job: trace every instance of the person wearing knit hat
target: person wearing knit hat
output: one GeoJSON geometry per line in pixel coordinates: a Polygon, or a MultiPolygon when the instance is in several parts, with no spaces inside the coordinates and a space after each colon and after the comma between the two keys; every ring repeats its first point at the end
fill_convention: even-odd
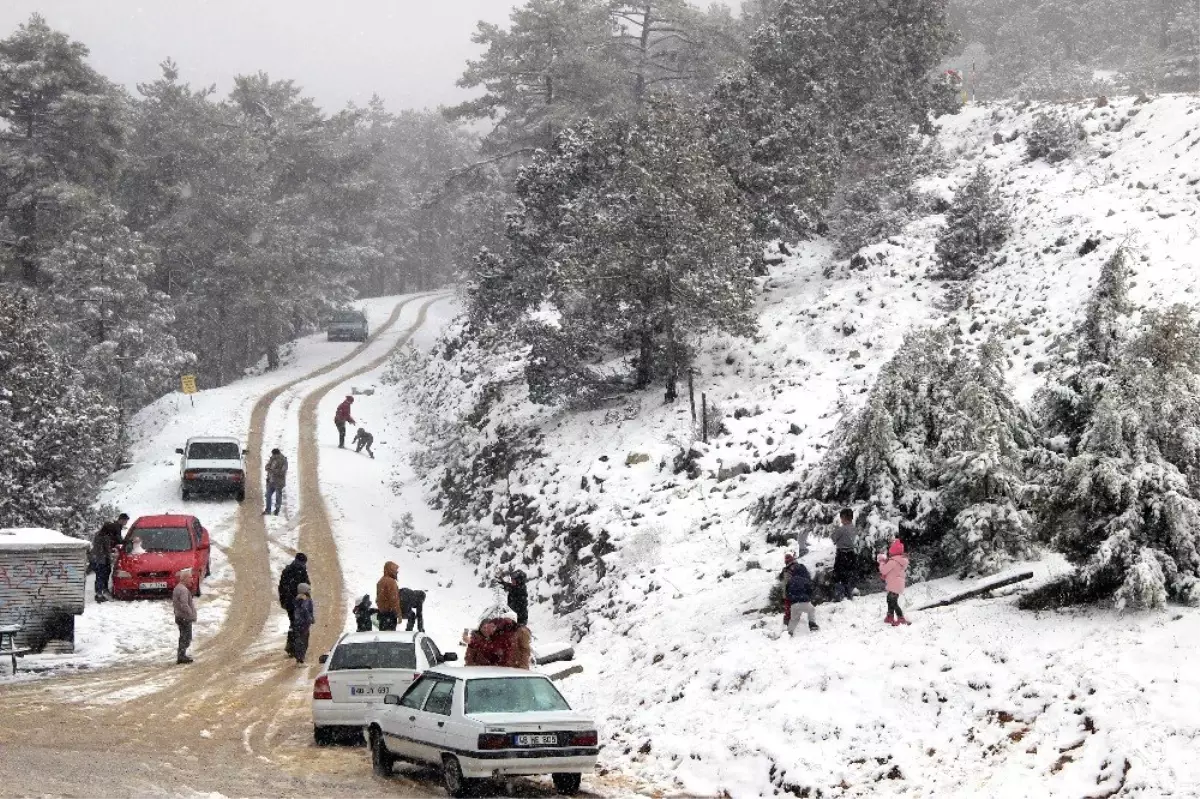
{"type": "Polygon", "coordinates": [[[309,642],[310,630],[315,621],[315,609],[311,594],[311,586],[307,583],[300,583],[297,588],[292,619],[292,638],[295,657],[298,665],[304,665],[309,642]]]}
{"type": "Polygon", "coordinates": [[[887,553],[880,553],[877,558],[881,576],[884,581],[887,594],[887,612],[885,623],[897,626],[909,624],[899,604],[899,598],[906,586],[906,574],[909,562],[903,543],[899,538],[892,542],[887,553]]]}

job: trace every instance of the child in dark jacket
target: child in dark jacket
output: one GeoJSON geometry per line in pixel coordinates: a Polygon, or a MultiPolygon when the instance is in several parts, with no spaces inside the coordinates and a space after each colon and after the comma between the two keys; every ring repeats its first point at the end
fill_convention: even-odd
{"type": "Polygon", "coordinates": [[[302,583],[297,586],[297,594],[294,605],[292,629],[294,634],[293,644],[297,665],[304,665],[306,655],[308,647],[311,627],[315,624],[315,609],[311,594],[311,587],[306,583],[302,583]]]}
{"type": "Polygon", "coordinates": [[[371,599],[370,595],[364,595],[354,607],[353,612],[356,622],[356,628],[358,632],[369,631],[373,629],[372,617],[377,615],[377,611],[371,607],[371,599]]]}
{"type": "Polygon", "coordinates": [[[804,565],[797,561],[793,561],[789,566],[789,574],[785,590],[789,617],[787,627],[789,636],[793,636],[803,614],[807,616],[809,630],[815,633],[819,628],[815,621],[815,609],[811,601],[812,589],[812,581],[808,571],[804,565]]]}

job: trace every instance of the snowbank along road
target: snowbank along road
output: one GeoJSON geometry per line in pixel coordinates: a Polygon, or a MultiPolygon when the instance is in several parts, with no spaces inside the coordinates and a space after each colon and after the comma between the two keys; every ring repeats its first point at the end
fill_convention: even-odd
{"type": "Polygon", "coordinates": [[[277,386],[259,398],[252,409],[247,438],[247,475],[255,475],[236,517],[236,532],[225,554],[234,574],[228,612],[220,631],[198,629],[197,663],[185,668],[173,664],[125,666],[7,687],[0,705],[0,795],[145,795],[210,790],[233,795],[396,795],[398,790],[428,796],[431,782],[373,781],[361,750],[347,749],[316,753],[312,748],[308,698],[314,666],[301,669],[283,656],[281,640],[270,623],[278,609],[267,525],[262,508],[262,456],[272,404],[288,392],[305,391],[298,415],[300,429],[297,486],[300,498],[299,547],[307,552],[319,615],[312,637],[310,662],[333,645],[346,616],[341,571],[327,508],[319,488],[318,405],[327,394],[350,379],[377,368],[423,324],[429,307],[442,297],[428,296],[402,299],[372,338],[339,360],[277,386]],[[396,335],[400,319],[416,309],[412,324],[396,335]]]}

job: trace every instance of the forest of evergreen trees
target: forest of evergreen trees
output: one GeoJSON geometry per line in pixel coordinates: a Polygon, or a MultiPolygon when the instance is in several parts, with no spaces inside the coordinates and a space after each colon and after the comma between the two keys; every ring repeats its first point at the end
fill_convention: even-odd
{"type": "MultiPolygon", "coordinates": [[[[175,386],[181,372],[197,373],[203,387],[226,384],[263,359],[273,369],[284,343],[314,328],[327,310],[359,297],[462,284],[468,305],[460,335],[481,358],[521,351],[530,396],[539,403],[573,403],[656,385],[673,401],[703,332],[754,333],[753,280],[785,243],[827,234],[844,256],[889,235],[925,209],[910,187],[940,157],[920,134],[962,102],[940,70],[969,46],[985,54],[974,89],[984,97],[1062,97],[1093,90],[1098,69],[1130,87],[1169,89],[1195,84],[1197,31],[1188,0],[1022,0],[1023,14],[1001,0],[915,0],[862,4],[833,0],[747,0],[739,11],[676,0],[526,0],[503,26],[480,23],[473,39],[481,47],[458,81],[475,99],[437,111],[388,111],[381,102],[330,112],[317,107],[294,81],[260,74],[238,76],[228,97],[183,83],[173,62],[130,92],[92,69],[86,49],[36,15],[0,43],[0,525],[35,524],[80,531],[107,466],[120,459],[122,427],[130,414],[175,386]],[[69,436],[73,458],[48,458],[46,439],[69,436]]],[[[962,364],[928,363],[957,399],[945,414],[902,420],[939,444],[920,477],[939,501],[878,512],[888,524],[924,524],[947,562],[980,571],[1021,552],[1031,539],[1025,485],[1035,482],[1017,456],[1036,438],[1024,413],[1007,399],[994,354],[986,347],[962,364]],[[959,429],[965,417],[992,419],[989,434],[959,429]],[[951,474],[986,475],[983,487],[951,474]]],[[[951,209],[938,254],[942,277],[969,279],[1008,232],[982,169],[951,209]]],[[[787,498],[788,519],[885,479],[833,456],[810,490],[787,498]]],[[[849,450],[874,443],[900,400],[886,373],[863,414],[839,434],[849,450]]],[[[1106,404],[1097,398],[1095,415],[1065,420],[1079,441],[1054,456],[1081,470],[1106,404]]],[[[902,349],[890,375],[942,348],[933,330],[902,349]]],[[[1130,543],[1120,563],[1150,564],[1144,549],[1130,543]]],[[[1152,349],[1154,326],[1119,352],[1152,349]]],[[[1113,584],[1111,557],[1090,584],[1113,584]]],[[[1048,506],[1067,514],[1072,500],[1065,495],[1048,506]]],[[[1152,324],[1187,325],[1170,314],[1152,324]]]]}

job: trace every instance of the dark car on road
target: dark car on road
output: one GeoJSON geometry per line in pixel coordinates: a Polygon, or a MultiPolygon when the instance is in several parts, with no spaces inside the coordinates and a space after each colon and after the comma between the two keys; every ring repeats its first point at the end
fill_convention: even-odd
{"type": "Polygon", "coordinates": [[[358,310],[344,310],[333,313],[327,326],[328,341],[344,341],[363,342],[367,340],[369,332],[366,316],[358,310]]]}

